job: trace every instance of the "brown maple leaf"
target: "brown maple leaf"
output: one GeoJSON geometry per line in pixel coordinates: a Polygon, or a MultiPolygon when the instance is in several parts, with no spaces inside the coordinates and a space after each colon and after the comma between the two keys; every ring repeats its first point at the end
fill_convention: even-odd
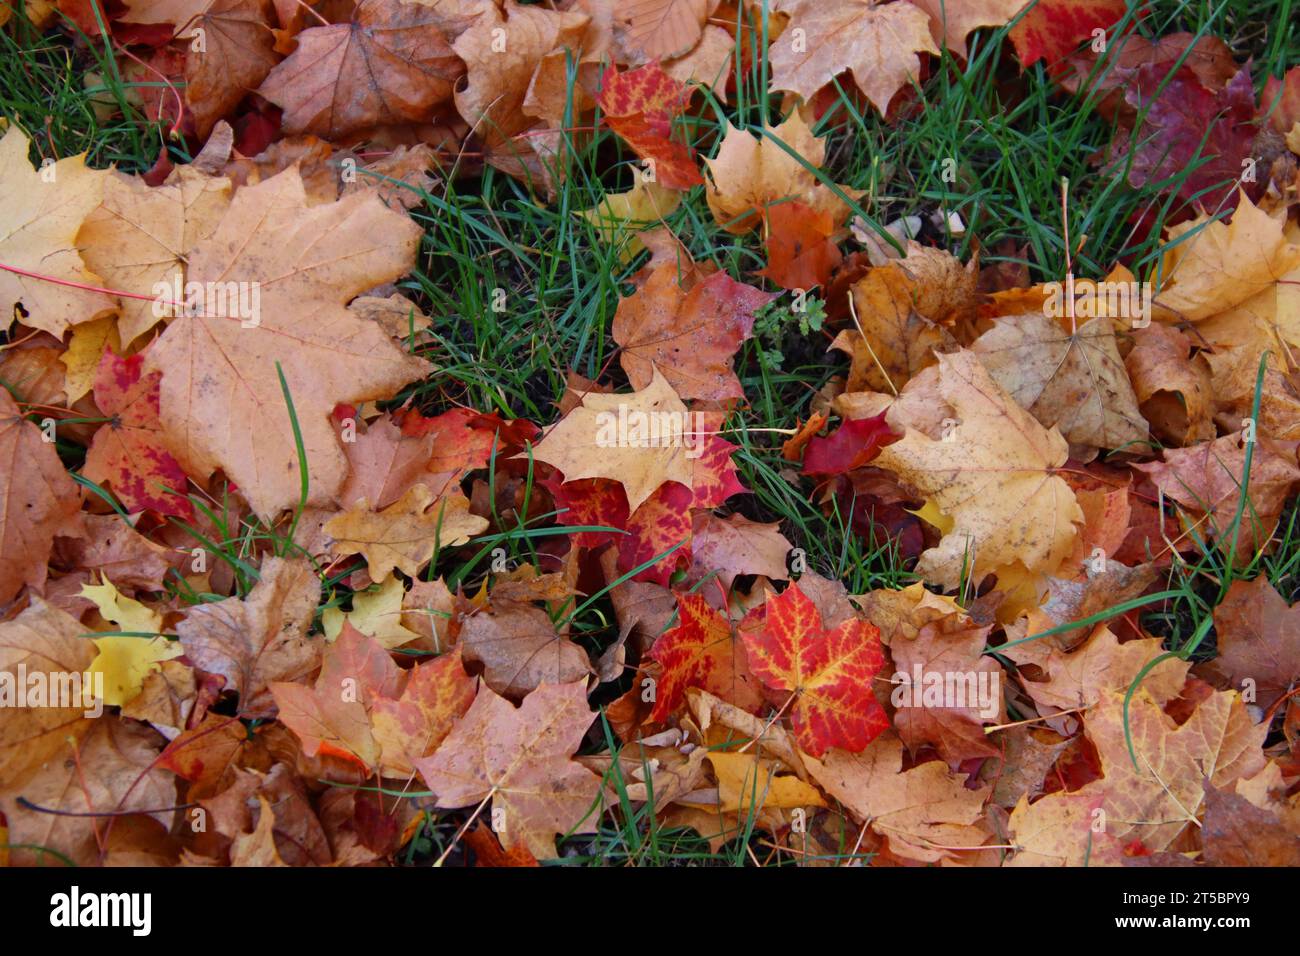
{"type": "Polygon", "coordinates": [[[586,651],[559,632],[548,614],[543,610],[530,604],[507,601],[501,601],[466,618],[459,638],[467,661],[483,664],[483,680],[496,692],[513,699],[522,698],[543,683],[564,684],[585,678],[592,670],[586,651]]]}
{"type": "Polygon", "coordinates": [[[571,759],[596,715],[588,708],[584,681],[555,685],[544,684],[532,691],[518,708],[489,689],[481,689],[470,708],[432,757],[415,762],[419,771],[436,797],[436,805],[443,808],[470,807],[491,799],[493,827],[506,847],[524,846],[539,860],[556,858],[555,834],[594,832],[599,813],[601,779],[571,759]]]}
{"type": "Polygon", "coordinates": [[[9,602],[26,584],[38,587],[46,580],[51,549],[57,534],[74,533],[81,500],[76,486],[65,470],[52,443],[47,442],[40,428],[25,419],[7,389],[0,387],[0,460],[5,464],[0,470],[0,603],[9,602]]]}
{"type": "Polygon", "coordinates": [[[423,4],[361,0],[348,22],[308,28],[297,35],[298,48],[267,75],[258,92],[284,109],[283,128],[288,133],[313,133],[334,141],[361,129],[377,126],[427,122],[433,118],[438,107],[451,99],[454,86],[464,68],[446,38],[442,13],[423,4]]]}
{"type": "Polygon", "coordinates": [[[1289,607],[1285,599],[1270,583],[1265,574],[1249,582],[1238,580],[1232,583],[1224,599],[1214,610],[1218,656],[1209,666],[1211,670],[1224,676],[1233,689],[1253,688],[1256,704],[1269,713],[1278,700],[1289,691],[1300,674],[1300,605],[1289,607]]]}
{"type": "Polygon", "coordinates": [[[240,693],[240,715],[250,717],[273,714],[275,709],[268,686],[271,682],[300,680],[316,669],[320,659],[322,641],[306,637],[319,596],[320,583],[309,562],[299,559],[266,558],[260,570],[261,578],[244,599],[236,597],[191,608],[176,629],[186,653],[195,666],[225,679],[225,689],[240,693]]]}

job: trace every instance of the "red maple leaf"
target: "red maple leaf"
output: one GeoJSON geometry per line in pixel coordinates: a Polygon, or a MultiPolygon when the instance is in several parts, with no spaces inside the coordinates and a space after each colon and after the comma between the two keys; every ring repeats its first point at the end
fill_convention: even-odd
{"type": "Polygon", "coordinates": [[[858,753],[890,725],[887,716],[873,693],[873,679],[885,661],[877,627],[854,616],[829,631],[823,628],[821,616],[811,599],[793,582],[782,595],[767,594],[764,627],[742,634],[751,671],[769,688],[792,695],[787,702],[796,739],[803,750],[818,758],[831,746],[858,753]]]}
{"type": "Polygon", "coordinates": [[[163,441],[159,415],[161,372],[142,375],[144,352],[122,358],[107,349],[100,361],[94,384],[94,402],[110,420],[97,431],[87,454],[83,475],[91,480],[109,484],[128,512],[150,509],[162,514],[193,518],[193,507],[184,494],[187,478],[179,463],[168,451],[163,441]]]}
{"type": "Polygon", "coordinates": [[[1119,38],[1109,31],[1127,12],[1127,0],[1038,0],[1010,30],[1009,35],[1023,68],[1043,59],[1049,68],[1054,67],[1086,40],[1091,40],[1096,29],[1107,31],[1106,40],[1110,44],[1119,38]]]}
{"type": "MultiPolygon", "coordinates": [[[[540,482],[551,494],[555,502],[558,523],[570,527],[602,527],[623,530],[628,526],[629,508],[626,494],[622,484],[615,480],[604,478],[583,479],[564,483],[556,473],[540,482]]],[[[595,548],[609,541],[621,540],[623,536],[614,531],[584,531],[573,534],[573,544],[578,547],[595,548]]]]}
{"type": "Polygon", "coordinates": [[[626,573],[675,547],[672,551],[637,575],[634,580],[650,581],[666,586],[679,565],[690,565],[692,531],[691,490],[676,482],[665,482],[628,517],[626,528],[628,533],[619,540],[619,569],[626,573]]]}
{"type": "MultiPolygon", "coordinates": [[[[1126,89],[1126,100],[1136,110],[1143,111],[1143,120],[1133,136],[1116,139],[1114,168],[1122,169],[1135,142],[1127,177],[1133,186],[1158,185],[1172,180],[1179,182],[1177,196],[1211,209],[1235,208],[1240,179],[1258,133],[1254,89],[1248,68],[1243,68],[1220,90],[1209,90],[1191,70],[1184,68],[1162,86],[1160,66],[1144,66],[1138,71],[1137,80],[1126,89]]],[[[1247,180],[1240,185],[1252,196],[1258,196],[1266,177],[1256,177],[1257,184],[1247,180]]]]}
{"type": "Polygon", "coordinates": [[[697,419],[703,427],[687,436],[694,444],[699,453],[692,461],[692,486],[693,496],[690,508],[712,508],[720,505],[733,495],[751,491],[739,482],[737,467],[731,457],[738,447],[718,435],[725,417],[722,413],[702,412],[697,419]]]}
{"type": "Polygon", "coordinates": [[[863,466],[875,458],[882,447],[899,440],[900,436],[890,431],[883,412],[873,417],[845,420],[836,431],[825,437],[813,437],[808,443],[804,459],[803,474],[823,476],[841,474],[863,466]]]}
{"type": "Polygon", "coordinates": [[[755,710],[762,700],[755,681],[749,669],[743,644],[738,641],[728,620],[699,594],[677,595],[678,622],[658,637],[649,654],[662,668],[650,721],[663,722],[680,706],[687,688],[698,687],[747,710],[755,710]]]}
{"type": "Polygon", "coordinates": [[[672,139],[674,117],[683,113],[691,92],[686,86],[666,74],[655,61],[637,69],[619,73],[611,66],[604,75],[598,100],[608,125],[622,137],[637,155],[653,164],[654,180],[666,188],[683,190],[704,183],[694,158],[694,151],[687,145],[672,139]]]}

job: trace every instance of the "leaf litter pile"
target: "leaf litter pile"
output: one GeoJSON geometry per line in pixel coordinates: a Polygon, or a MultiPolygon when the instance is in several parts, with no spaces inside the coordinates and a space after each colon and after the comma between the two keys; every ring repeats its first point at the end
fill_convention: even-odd
{"type": "MultiPolygon", "coordinates": [[[[571,0],[538,6],[486,1],[30,0],[15,17],[118,52],[140,108],[178,143],[140,176],[46,153],[32,131],[6,120],[0,147],[0,294],[9,315],[0,372],[0,865],[512,865],[689,858],[759,863],[994,866],[1300,864],[1300,611],[1271,569],[1293,517],[1300,438],[1300,70],[1255,88],[1249,67],[1213,36],[1144,38],[1122,1],[988,0],[773,0],[767,5],[714,0],[571,0]],[[1010,74],[1044,63],[1064,91],[1096,94],[1118,130],[1098,172],[1164,190],[1166,253],[1147,274],[1073,275],[1067,252],[1053,284],[948,251],[962,217],[880,223],[868,191],[834,183],[820,121],[839,102],[890,119],[918,108],[915,89],[941,55],[965,60],[978,29],[1010,25],[1010,74]],[[633,170],[582,218],[627,271],[593,379],[562,368],[541,421],[459,402],[441,334],[458,316],[423,313],[440,273],[419,219],[453,179],[511,176],[523,201],[549,207],[594,135],[609,169],[633,170]],[[738,355],[780,308],[797,321],[796,343],[835,368],[797,429],[763,429],[738,355]],[[841,569],[811,566],[798,526],[756,506],[739,463],[765,455],[781,485],[889,553],[899,572],[851,594],[841,569]],[[694,201],[723,237],[759,251],[744,271],[693,258],[664,218],[694,201]],[[744,73],[760,74],[779,110],[758,126],[730,112],[744,73]],[[1098,32],[1120,48],[1099,72],[1098,32]]],[[[1056,221],[1069,230],[1068,188],[1056,221]]]]}

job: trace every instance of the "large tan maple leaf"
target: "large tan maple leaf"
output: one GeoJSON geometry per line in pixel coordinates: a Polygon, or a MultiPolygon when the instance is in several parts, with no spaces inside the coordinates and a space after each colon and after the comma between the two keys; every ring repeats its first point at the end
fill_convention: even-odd
{"type": "Polygon", "coordinates": [[[973,580],[1018,561],[1031,573],[1051,574],[1071,552],[1083,514],[1069,485],[1053,471],[1065,464],[1069,448],[1057,429],[1045,429],[995,382],[974,353],[964,350],[939,357],[939,393],[957,416],[948,420],[944,436],[937,439],[909,426],[902,440],[883,448],[875,464],[891,471],[928,497],[955,523],[938,545],[922,554],[917,570],[929,580],[950,588],[958,587],[968,563],[974,566],[973,580]]]}
{"type": "Polygon", "coordinates": [[[237,193],[219,227],[190,253],[188,282],[257,284],[261,313],[256,325],[211,308],[175,319],[150,350],[147,367],[161,371],[161,420],[169,447],[191,475],[205,477],[222,467],[258,513],[269,516],[297,503],[300,493],[299,469],[291,420],[276,368],[281,366],[302,432],[310,477],[309,504],[326,505],[334,499],[347,475],[347,461],[328,418],[335,405],[383,399],[428,369],[426,362],[402,353],[379,325],[345,308],[357,294],[403,275],[412,265],[421,230],[409,218],[386,207],[374,193],[355,193],[336,202],[308,206],[301,175],[295,167],[237,193]]]}
{"type": "Polygon", "coordinates": [[[49,279],[0,269],[0,329],[8,328],[17,310],[21,310],[23,324],[61,337],[69,327],[109,313],[118,306],[115,297],[47,279],[102,287],[102,279],[87,268],[76,246],[77,233],[86,217],[100,204],[108,171],[87,169],[84,155],[64,159],[35,171],[28,159],[30,143],[23,131],[14,124],[0,141],[0,263],[49,279]]]}
{"type": "Polygon", "coordinates": [[[772,9],[791,15],[790,27],[770,46],[769,56],[772,69],[771,88],[796,92],[807,102],[841,72],[850,71],[859,88],[883,115],[895,93],[920,73],[919,51],[939,55],[931,33],[931,19],[927,13],[908,2],[881,4],[868,0],[773,0],[772,9]]]}
{"type": "Polygon", "coordinates": [[[1046,427],[1056,426],[1069,443],[1089,449],[1128,449],[1147,440],[1149,428],[1138,408],[1136,398],[1117,344],[1112,320],[1104,315],[1081,323],[1073,334],[1039,311],[1003,316],[971,346],[995,380],[1046,427]]]}
{"type": "Polygon", "coordinates": [[[1163,850],[1170,846],[1186,828],[1196,825],[1196,817],[1204,802],[1206,782],[1223,789],[1262,770],[1266,761],[1261,749],[1268,723],[1254,724],[1236,691],[1217,692],[1203,701],[1181,726],[1165,713],[1145,689],[1137,690],[1125,715],[1123,691],[1111,691],[1085,715],[1085,732],[1100,756],[1104,777],[1086,785],[1079,793],[1103,795],[1107,833],[1126,843],[1137,838],[1147,850],[1163,850]]]}
{"type": "MultiPolygon", "coordinates": [[[[114,289],[141,295],[152,295],[156,282],[174,283],[174,276],[182,272],[186,256],[195,245],[215,229],[229,206],[231,186],[229,178],[208,176],[190,166],[180,166],[162,186],[149,187],[141,178],[112,172],[104,182],[102,204],[88,216],[77,235],[84,261],[114,289]]],[[[152,300],[125,298],[117,325],[123,343],[128,344],[161,320],[152,300]]]]}
{"type": "Polygon", "coordinates": [[[598,810],[596,804],[601,787],[600,778],[572,759],[595,715],[587,703],[585,681],[562,684],[544,684],[532,691],[518,708],[489,689],[480,688],[473,704],[432,756],[414,762],[436,797],[437,806],[444,808],[471,807],[491,796],[494,822],[503,846],[524,846],[541,860],[556,857],[555,834],[595,831],[598,810]]]}

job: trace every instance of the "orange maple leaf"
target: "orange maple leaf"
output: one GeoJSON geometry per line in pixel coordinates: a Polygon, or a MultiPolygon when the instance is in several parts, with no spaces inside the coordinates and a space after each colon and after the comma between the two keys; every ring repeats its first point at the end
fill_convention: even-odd
{"type": "Polygon", "coordinates": [[[705,182],[694,159],[694,151],[687,145],[672,139],[673,119],[682,113],[690,97],[689,88],[664,72],[655,61],[638,69],[618,73],[612,66],[603,77],[598,101],[608,125],[620,135],[636,154],[652,164],[654,181],[667,188],[684,190],[705,182]]]}

